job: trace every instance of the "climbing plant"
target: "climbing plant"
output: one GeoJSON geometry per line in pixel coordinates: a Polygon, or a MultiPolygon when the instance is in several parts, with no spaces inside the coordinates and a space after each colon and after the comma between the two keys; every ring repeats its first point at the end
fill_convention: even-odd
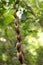
{"type": "Polygon", "coordinates": [[[19,0],[19,2],[16,2],[16,0],[0,0],[0,65],[20,65],[20,63],[23,64],[25,63],[27,65],[37,65],[35,64],[39,65],[37,64],[42,65],[43,65],[43,60],[42,62],[43,58],[43,52],[41,51],[39,50],[43,50],[43,49],[40,48],[43,48],[43,0],[37,0],[39,1],[35,0],[30,1],[32,0],[19,0]],[[20,56],[19,58],[19,56],[19,52],[21,57],[22,56],[22,61],[20,56]],[[18,43],[20,45],[18,48],[18,43]],[[16,8],[15,6],[16,4],[16,8]],[[16,10],[17,8],[17,12],[16,10]],[[41,54],[39,53],[41,52],[41,54]],[[41,62],[40,60],[41,58],[41,62]],[[22,55],[21,54],[22,52],[22,55]]]}

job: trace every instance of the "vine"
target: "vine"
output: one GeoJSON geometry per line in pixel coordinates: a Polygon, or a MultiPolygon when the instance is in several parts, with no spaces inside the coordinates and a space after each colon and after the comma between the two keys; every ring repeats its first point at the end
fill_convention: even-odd
{"type": "Polygon", "coordinates": [[[23,56],[21,48],[21,44],[22,40],[21,42],[21,37],[18,25],[18,20],[19,22],[18,16],[16,14],[18,10],[19,9],[15,6],[19,3],[19,0],[16,0],[16,1],[13,6],[15,7],[13,8],[17,11],[14,12],[15,22],[14,20],[15,29],[17,36],[17,42],[16,46],[17,50],[17,54],[18,60],[19,60],[21,65],[25,65],[23,61],[23,56]]]}

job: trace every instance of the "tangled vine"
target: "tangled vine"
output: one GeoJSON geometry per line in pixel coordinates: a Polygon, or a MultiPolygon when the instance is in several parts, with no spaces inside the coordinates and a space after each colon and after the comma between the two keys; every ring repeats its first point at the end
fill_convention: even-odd
{"type": "Polygon", "coordinates": [[[19,60],[21,65],[25,65],[23,61],[23,57],[21,47],[21,37],[18,25],[18,20],[19,22],[18,16],[16,14],[18,10],[19,9],[15,6],[19,3],[19,0],[16,0],[16,1],[13,6],[15,7],[13,8],[17,11],[14,12],[15,21],[14,21],[16,34],[17,34],[17,42],[16,46],[17,50],[17,54],[18,60],[19,60]]]}

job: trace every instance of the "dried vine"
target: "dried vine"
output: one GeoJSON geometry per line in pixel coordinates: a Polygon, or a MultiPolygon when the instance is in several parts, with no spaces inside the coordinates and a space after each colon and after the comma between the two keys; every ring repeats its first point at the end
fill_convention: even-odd
{"type": "Polygon", "coordinates": [[[16,1],[13,6],[14,6],[15,11],[16,10],[14,14],[15,20],[14,25],[15,23],[15,29],[17,36],[17,42],[16,46],[17,50],[17,54],[18,60],[19,60],[21,65],[25,65],[23,61],[23,57],[21,47],[21,37],[18,25],[18,20],[19,20],[17,15],[16,14],[18,10],[19,9],[15,6],[19,3],[19,0],[16,0],[16,1]]]}

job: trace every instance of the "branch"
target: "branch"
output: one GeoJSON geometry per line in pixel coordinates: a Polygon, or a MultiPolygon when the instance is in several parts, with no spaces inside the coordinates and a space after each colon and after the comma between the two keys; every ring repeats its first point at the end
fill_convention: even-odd
{"type": "Polygon", "coordinates": [[[31,4],[27,3],[26,0],[23,0],[25,4],[30,10],[35,17],[37,19],[38,19],[37,15],[33,8],[32,8],[31,4]]]}
{"type": "Polygon", "coordinates": [[[39,4],[39,0],[35,0],[36,7],[40,10],[41,8],[40,9],[38,2],[39,4]]]}

